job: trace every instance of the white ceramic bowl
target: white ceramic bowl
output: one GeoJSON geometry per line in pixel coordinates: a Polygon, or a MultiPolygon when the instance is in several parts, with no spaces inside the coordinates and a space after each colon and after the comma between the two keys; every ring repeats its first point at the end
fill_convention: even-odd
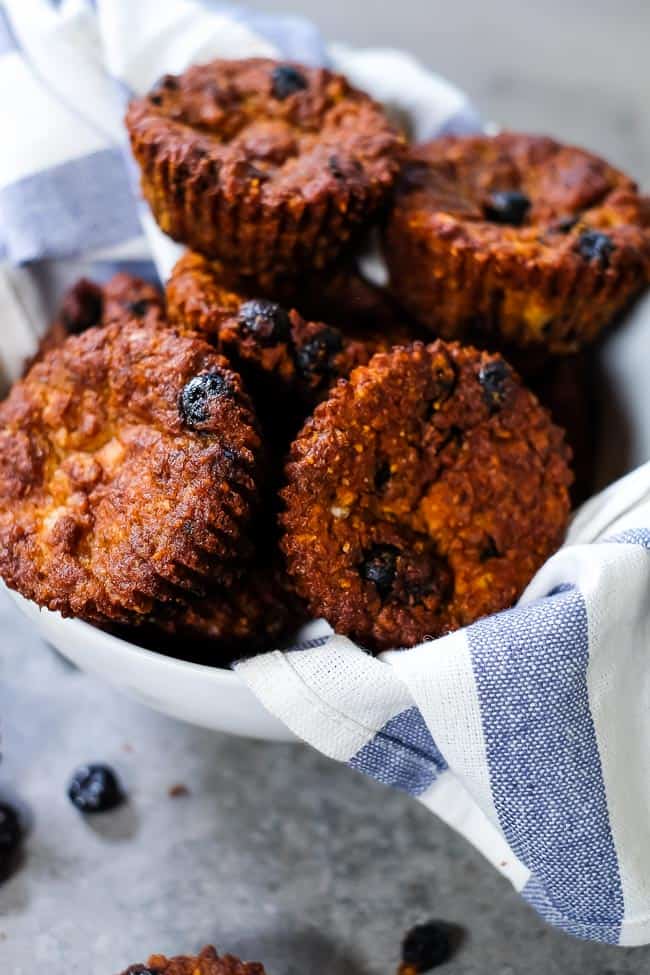
{"type": "Polygon", "coordinates": [[[34,623],[42,637],[81,669],[97,676],[156,710],[196,725],[240,736],[279,741],[295,740],[294,736],[281,722],[268,712],[233,671],[188,662],[151,651],[106,633],[79,620],[64,619],[58,614],[43,610],[14,592],[10,592],[10,596],[19,609],[34,623]]]}

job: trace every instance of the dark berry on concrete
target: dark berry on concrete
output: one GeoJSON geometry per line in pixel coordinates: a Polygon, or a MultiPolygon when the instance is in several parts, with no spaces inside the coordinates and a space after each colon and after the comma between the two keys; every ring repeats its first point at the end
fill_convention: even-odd
{"type": "Polygon", "coordinates": [[[114,771],[107,765],[95,763],[82,766],[76,770],[68,788],[68,795],[71,801],[81,812],[90,814],[108,811],[122,804],[125,800],[125,795],[114,771]]]}

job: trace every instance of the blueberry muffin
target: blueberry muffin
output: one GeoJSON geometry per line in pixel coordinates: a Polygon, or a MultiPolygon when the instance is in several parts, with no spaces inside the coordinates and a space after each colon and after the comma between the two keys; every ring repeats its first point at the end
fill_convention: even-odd
{"type": "MultiPolygon", "coordinates": [[[[413,332],[406,326],[384,321],[382,327],[349,327],[345,330],[319,321],[307,321],[297,310],[256,293],[254,282],[234,277],[220,262],[207,259],[196,253],[187,252],[176,265],[166,286],[166,296],[169,319],[180,329],[191,329],[206,337],[241,373],[256,402],[262,420],[271,413],[275,419],[279,409],[303,420],[309,409],[325,395],[332,382],[348,375],[355,366],[366,363],[374,353],[410,341],[413,332]]],[[[281,296],[291,301],[291,295],[285,290],[281,296]]],[[[338,284],[339,302],[342,287],[338,284]]],[[[312,298],[313,306],[317,305],[317,298],[312,298]]]]}
{"type": "Polygon", "coordinates": [[[209,946],[204,948],[197,956],[179,956],[168,958],[162,955],[152,955],[146,964],[136,964],[129,967],[122,975],[266,975],[262,964],[254,962],[244,962],[231,955],[219,956],[213,947],[209,946]]]}
{"type": "MultiPolygon", "coordinates": [[[[260,292],[287,307],[297,308],[305,319],[324,321],[346,333],[358,334],[378,332],[395,333],[410,340],[427,335],[386,288],[374,284],[364,275],[354,260],[346,259],[328,267],[323,271],[300,275],[299,280],[288,277],[273,279],[271,286],[260,292]]],[[[252,287],[253,292],[261,289],[252,287]]]]}
{"type": "Polygon", "coordinates": [[[44,356],[47,351],[63,343],[68,336],[79,334],[92,327],[103,325],[116,321],[128,321],[134,318],[162,321],[164,314],[164,299],[159,289],[143,279],[120,271],[102,285],[85,278],[80,279],[64,294],[57,314],[40,341],[38,350],[30,365],[44,356]]]}
{"type": "Polygon", "coordinates": [[[338,385],[316,409],[294,442],[286,469],[282,544],[290,574],[315,615],[323,616],[337,632],[347,634],[372,650],[411,646],[428,637],[438,636],[513,604],[537,570],[562,541],[569,514],[569,453],[560,430],[501,357],[439,340],[428,346],[419,343],[378,355],[338,385]]]}
{"type": "Polygon", "coordinates": [[[227,584],[246,546],[246,534],[256,499],[260,442],[251,406],[237,374],[202,340],[134,317],[69,337],[35,364],[0,406],[0,573],[7,585],[44,607],[94,622],[136,623],[208,593],[215,583],[227,584]]]}
{"type": "Polygon", "coordinates": [[[392,128],[380,107],[341,76],[324,69],[255,58],[244,60],[217,60],[203,66],[193,66],[180,76],[165,75],[146,97],[133,99],[125,117],[133,152],[141,171],[143,193],[163,231],[205,255],[231,262],[243,274],[296,272],[305,268],[320,268],[337,256],[352,235],[364,227],[385,199],[397,171],[404,139],[392,128]]]}
{"type": "Polygon", "coordinates": [[[400,177],[383,240],[393,290],[401,302],[424,325],[443,338],[467,339],[482,347],[494,349],[505,345],[557,354],[571,353],[595,338],[647,284],[650,277],[650,199],[641,197],[631,179],[594,155],[548,138],[505,132],[496,136],[445,137],[412,149],[400,177]]]}

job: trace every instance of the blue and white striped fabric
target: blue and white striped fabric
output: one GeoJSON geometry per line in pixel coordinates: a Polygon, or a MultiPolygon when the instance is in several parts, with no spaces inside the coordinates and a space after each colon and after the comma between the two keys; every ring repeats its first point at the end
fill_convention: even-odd
{"type": "MultiPolygon", "coordinates": [[[[272,712],[315,748],[384,783],[408,791],[473,842],[549,922],[575,935],[618,944],[650,943],[650,667],[650,466],[643,467],[587,505],[574,521],[566,546],[541,570],[516,608],[429,644],[373,659],[343,637],[324,638],[308,649],[270,653],[237,665],[239,674],[272,712]]],[[[50,315],[53,294],[81,272],[105,277],[118,262],[165,277],[178,251],[138,202],[127,159],[121,118],[127,93],[145,91],[160,74],[218,56],[270,55],[335,66],[408,120],[416,138],[480,127],[475,113],[461,92],[396,51],[357,51],[338,44],[326,45],[312,25],[298,18],[262,16],[235,6],[198,0],[6,0],[0,7],[0,119],[6,138],[0,162],[0,371],[9,379],[18,374],[50,315]]]]}
{"type": "Polygon", "coordinates": [[[645,465],[588,503],[574,520],[565,545],[539,572],[516,607],[409,650],[391,651],[374,660],[344,637],[331,636],[318,648],[271,653],[238,664],[238,672],[268,709],[314,747],[382,782],[407,791],[472,841],[547,921],[573,935],[614,944],[637,945],[650,942],[650,576],[650,465],[645,465]]]}

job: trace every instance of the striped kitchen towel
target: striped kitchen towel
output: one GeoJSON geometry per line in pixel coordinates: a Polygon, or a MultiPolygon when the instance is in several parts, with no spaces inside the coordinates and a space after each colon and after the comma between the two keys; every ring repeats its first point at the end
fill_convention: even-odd
{"type": "MultiPolygon", "coordinates": [[[[238,664],[238,672],[269,709],[315,748],[386,784],[407,790],[476,844],[547,920],[574,935],[620,944],[650,943],[650,667],[650,466],[644,466],[587,505],[574,521],[566,545],[538,574],[517,607],[436,641],[374,659],[343,637],[326,637],[294,651],[269,653],[238,664]]],[[[406,119],[415,138],[479,128],[478,119],[462,93],[400,52],[352,49],[324,42],[315,28],[300,18],[263,16],[232,5],[196,0],[7,0],[0,7],[0,117],[5,138],[0,164],[0,366],[7,379],[16,376],[46,323],[58,291],[82,272],[103,279],[119,265],[164,277],[178,253],[137,199],[121,118],[128,93],[145,91],[160,74],[219,56],[269,55],[334,66],[406,119]]]]}
{"type": "Polygon", "coordinates": [[[325,637],[320,646],[266,654],[237,664],[238,673],[269,710],[320,751],[381,782],[407,791],[475,844],[548,922],[575,936],[616,944],[635,945],[650,943],[650,549],[650,463],[588,502],[575,518],[564,546],[537,574],[517,606],[441,638],[373,658],[342,636],[325,637]]]}

